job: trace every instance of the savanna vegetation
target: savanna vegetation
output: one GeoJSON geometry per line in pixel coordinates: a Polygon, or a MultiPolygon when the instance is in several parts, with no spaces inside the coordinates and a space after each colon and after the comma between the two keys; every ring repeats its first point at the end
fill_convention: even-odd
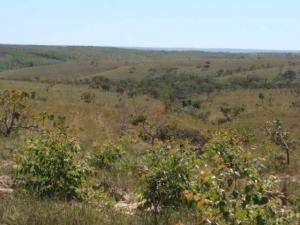
{"type": "Polygon", "coordinates": [[[267,225],[299,224],[300,200],[300,55],[283,53],[210,53],[195,51],[161,51],[90,47],[17,46],[0,45],[0,224],[66,224],[137,224],[155,225],[159,224],[186,225],[192,224],[267,225]]]}

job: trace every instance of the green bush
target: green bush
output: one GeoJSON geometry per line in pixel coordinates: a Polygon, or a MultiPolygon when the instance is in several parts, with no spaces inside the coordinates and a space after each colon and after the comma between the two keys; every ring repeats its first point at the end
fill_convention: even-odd
{"type": "Polygon", "coordinates": [[[78,191],[87,179],[88,167],[85,161],[77,159],[80,148],[76,140],[61,132],[56,130],[46,130],[37,134],[33,134],[27,139],[21,152],[17,157],[18,167],[16,173],[17,183],[26,190],[35,192],[42,197],[57,197],[65,199],[79,198],[78,191]]]}
{"type": "Polygon", "coordinates": [[[108,168],[112,167],[114,163],[121,159],[123,150],[121,146],[109,143],[97,148],[95,155],[94,153],[94,162],[97,168],[108,168]]]}
{"type": "Polygon", "coordinates": [[[140,114],[136,116],[132,116],[131,120],[131,124],[135,126],[137,126],[137,125],[146,123],[147,119],[147,116],[143,114],[140,114]]]}
{"type": "Polygon", "coordinates": [[[235,118],[239,116],[240,114],[246,111],[246,106],[244,105],[241,106],[237,105],[231,106],[226,103],[221,106],[220,107],[220,112],[223,114],[227,121],[231,121],[235,118]]]}
{"type": "Polygon", "coordinates": [[[91,103],[95,101],[95,94],[88,92],[84,92],[83,94],[82,92],[81,99],[82,100],[87,103],[91,103]]]}
{"type": "Polygon", "coordinates": [[[12,132],[22,128],[30,128],[29,121],[30,117],[28,116],[29,106],[28,99],[30,95],[26,92],[15,90],[4,90],[0,92],[0,135],[5,136],[9,136],[12,132]]]}
{"type": "Polygon", "coordinates": [[[144,208],[153,208],[155,213],[159,211],[159,210],[172,209],[183,207],[185,202],[181,195],[183,191],[191,188],[194,169],[193,166],[194,165],[189,157],[185,156],[178,151],[170,149],[168,147],[164,147],[161,149],[152,151],[145,157],[146,173],[141,175],[144,178],[145,186],[142,191],[142,198],[144,201],[144,208]]]}
{"type": "Polygon", "coordinates": [[[243,139],[234,133],[228,132],[217,132],[205,146],[203,155],[200,156],[198,167],[199,169],[196,188],[193,191],[187,190],[183,192],[187,200],[195,203],[195,207],[198,211],[199,219],[199,224],[251,224],[255,225],[278,224],[289,224],[295,215],[293,211],[287,204],[287,198],[284,193],[276,190],[278,179],[273,176],[267,176],[262,173],[264,165],[248,151],[243,148],[243,139]]]}
{"type": "Polygon", "coordinates": [[[198,100],[192,101],[194,100],[189,99],[187,100],[182,101],[182,106],[185,107],[190,107],[198,109],[201,107],[201,102],[198,100]]]}
{"type": "Polygon", "coordinates": [[[178,127],[176,124],[165,124],[158,127],[156,132],[157,134],[157,138],[164,141],[174,139],[185,139],[190,141],[191,143],[196,144],[204,145],[206,141],[206,137],[201,133],[197,130],[189,128],[178,127]]]}
{"type": "Polygon", "coordinates": [[[291,82],[296,79],[297,75],[295,71],[291,70],[288,70],[286,71],[282,74],[279,75],[279,77],[283,80],[291,82]]]}

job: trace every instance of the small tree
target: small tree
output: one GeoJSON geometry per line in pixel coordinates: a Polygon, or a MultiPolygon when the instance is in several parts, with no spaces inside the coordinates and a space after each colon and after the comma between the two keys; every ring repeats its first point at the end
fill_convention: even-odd
{"type": "Polygon", "coordinates": [[[9,136],[13,131],[18,129],[21,128],[28,128],[33,127],[32,125],[28,125],[28,119],[29,121],[28,112],[28,102],[29,94],[25,92],[16,90],[5,90],[0,92],[0,134],[4,136],[9,136]]]}
{"type": "Polygon", "coordinates": [[[273,142],[284,150],[286,154],[286,160],[288,166],[290,163],[290,150],[293,148],[294,142],[290,137],[290,136],[289,132],[284,129],[283,126],[282,122],[280,120],[276,119],[275,121],[271,122],[267,122],[266,127],[267,134],[269,135],[272,141],[273,142]]]}
{"type": "Polygon", "coordinates": [[[262,103],[263,105],[265,97],[263,93],[259,93],[259,95],[258,96],[262,103]]]}
{"type": "Polygon", "coordinates": [[[286,71],[282,74],[280,76],[281,79],[286,81],[291,82],[296,79],[297,75],[295,71],[291,70],[288,70],[286,71]]]}

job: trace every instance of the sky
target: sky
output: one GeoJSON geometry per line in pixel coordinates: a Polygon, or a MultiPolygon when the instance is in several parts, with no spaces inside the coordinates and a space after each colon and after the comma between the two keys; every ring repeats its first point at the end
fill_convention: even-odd
{"type": "Polygon", "coordinates": [[[300,50],[300,0],[294,0],[167,0],[29,0],[0,0],[0,43],[15,44],[71,45],[113,46],[120,47],[194,48],[226,48],[249,49],[292,50],[300,50]]]}

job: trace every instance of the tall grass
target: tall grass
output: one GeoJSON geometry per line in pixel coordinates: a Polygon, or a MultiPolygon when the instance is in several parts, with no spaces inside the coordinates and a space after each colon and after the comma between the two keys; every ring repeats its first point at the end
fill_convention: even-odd
{"type": "MultiPolygon", "coordinates": [[[[78,203],[72,202],[68,203],[50,200],[39,200],[32,198],[21,196],[15,196],[0,200],[0,224],[19,225],[128,225],[138,225],[142,224],[147,225],[152,225],[154,220],[150,217],[145,215],[130,215],[122,214],[111,208],[98,205],[90,205],[86,203],[78,203]]],[[[167,220],[162,217],[159,220],[159,224],[167,224],[167,220]]]]}

